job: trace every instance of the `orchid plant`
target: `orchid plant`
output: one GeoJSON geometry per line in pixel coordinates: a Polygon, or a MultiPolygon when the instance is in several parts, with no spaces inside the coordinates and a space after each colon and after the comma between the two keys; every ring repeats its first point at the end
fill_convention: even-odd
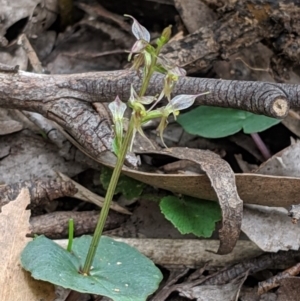
{"type": "Polygon", "coordinates": [[[117,160],[106,194],[104,203],[93,237],[87,236],[73,239],[73,249],[69,244],[67,254],[50,240],[40,237],[29,243],[22,253],[21,260],[23,267],[32,273],[33,277],[78,291],[104,295],[116,301],[131,300],[146,300],[147,296],[155,291],[162,277],[160,271],[146,257],[138,256],[136,250],[103,236],[100,241],[111,203],[127,152],[132,146],[136,133],[145,136],[142,125],[153,119],[160,119],[158,131],[163,143],[163,133],[167,125],[171,113],[176,118],[180,111],[191,106],[197,97],[208,92],[195,95],[178,95],[171,99],[171,93],[179,78],[185,75],[185,70],[172,64],[160,54],[162,47],[169,41],[171,34],[171,27],[167,27],[159,38],[152,45],[149,31],[134,18],[129,16],[133,20],[132,31],[137,40],[130,51],[129,60],[133,61],[132,68],[138,72],[142,69],[143,75],[142,85],[140,91],[136,92],[132,84],[127,105],[117,96],[109,105],[113,120],[114,137],[112,149],[116,156],[117,160]],[[154,72],[159,72],[165,75],[162,90],[159,95],[149,96],[144,95],[154,72]],[[125,135],[124,115],[128,105],[132,111],[127,130],[125,135]],[[133,277],[117,277],[117,270],[122,266],[126,269],[126,274],[133,277]],[[169,101],[166,106],[156,107],[164,97],[169,101]],[[147,283],[140,289],[140,279],[147,283]],[[118,245],[119,251],[115,249],[118,245]],[[133,260],[137,264],[132,264],[133,260]]]}
{"type": "Polygon", "coordinates": [[[113,149],[118,159],[107,191],[104,204],[87,257],[83,270],[84,273],[88,274],[94,258],[97,246],[100,240],[108,213],[109,209],[128,149],[132,147],[134,138],[137,132],[144,136],[142,125],[149,120],[157,118],[161,119],[158,130],[163,143],[163,132],[167,124],[167,120],[170,114],[177,116],[180,110],[186,109],[192,105],[197,97],[208,92],[195,95],[178,95],[171,99],[170,95],[179,77],[185,75],[184,69],[169,63],[166,58],[158,57],[163,46],[169,41],[171,34],[171,28],[167,27],[156,41],[156,47],[150,44],[150,35],[149,31],[130,15],[124,15],[133,19],[132,32],[137,39],[130,52],[128,60],[133,59],[133,63],[132,68],[136,70],[143,69],[143,79],[141,88],[138,94],[132,85],[128,106],[132,109],[132,113],[126,135],[124,135],[124,115],[126,108],[126,104],[121,101],[117,95],[114,101],[109,104],[109,108],[112,114],[114,123],[114,134],[113,149]],[[158,96],[145,96],[151,77],[155,71],[165,74],[164,87],[162,93],[158,96]],[[156,106],[165,95],[170,102],[165,106],[155,109],[156,106]],[[153,104],[149,110],[144,106],[153,104]]]}

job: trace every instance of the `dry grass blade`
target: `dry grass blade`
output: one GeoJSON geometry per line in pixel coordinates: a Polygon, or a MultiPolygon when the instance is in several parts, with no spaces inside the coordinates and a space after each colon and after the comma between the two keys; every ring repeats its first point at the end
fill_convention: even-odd
{"type": "MultiPolygon", "coordinates": [[[[88,202],[93,203],[98,206],[102,207],[104,202],[104,198],[92,192],[86,188],[76,182],[64,174],[60,172],[57,172],[57,175],[64,181],[71,181],[77,189],[78,190],[76,194],[72,197],[88,202]]],[[[115,211],[124,214],[131,215],[131,212],[114,202],[113,201],[110,208],[115,211]]]]}

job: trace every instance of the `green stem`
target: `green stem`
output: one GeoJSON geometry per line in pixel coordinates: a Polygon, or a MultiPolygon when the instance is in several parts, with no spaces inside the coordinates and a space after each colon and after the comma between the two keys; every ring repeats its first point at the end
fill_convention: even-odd
{"type": "Polygon", "coordinates": [[[140,97],[144,95],[145,94],[147,89],[149,85],[149,83],[154,72],[154,67],[155,67],[157,62],[157,58],[159,54],[162,47],[163,46],[157,46],[155,53],[155,56],[152,56],[152,60],[151,65],[149,69],[149,71],[145,77],[143,81],[143,82],[139,95],[140,97]]]}
{"type": "MultiPolygon", "coordinates": [[[[134,119],[135,118],[131,117],[129,124],[128,130],[121,148],[120,154],[118,155],[116,165],[113,172],[105,198],[104,204],[92,239],[84,265],[82,272],[84,275],[88,275],[90,271],[96,252],[104,227],[108,214],[111,202],[112,201],[118,180],[121,173],[124,162],[132,137],[134,129],[134,119]]],[[[150,81],[154,71],[154,67],[157,61],[157,57],[160,51],[161,47],[157,47],[155,55],[152,60],[151,65],[148,72],[144,78],[142,86],[139,95],[140,97],[145,94],[150,81]]]]}
{"type": "Polygon", "coordinates": [[[72,251],[73,240],[74,236],[74,221],[73,219],[69,219],[68,226],[69,230],[68,231],[68,242],[67,251],[70,252],[72,251]]]}
{"type": "Polygon", "coordinates": [[[119,177],[121,173],[126,154],[131,141],[132,136],[134,127],[133,118],[131,118],[129,125],[121,150],[120,154],[117,159],[116,165],[114,169],[105,198],[104,204],[102,209],[100,215],[94,234],[87,256],[85,262],[82,272],[84,275],[88,275],[93,262],[98,245],[103,231],[104,227],[108,214],[111,202],[113,198],[116,186],[118,182],[119,177]]]}
{"type": "Polygon", "coordinates": [[[153,62],[148,73],[145,77],[140,91],[139,96],[141,97],[145,94],[151,78],[154,71],[152,65],[153,67],[153,62]]]}

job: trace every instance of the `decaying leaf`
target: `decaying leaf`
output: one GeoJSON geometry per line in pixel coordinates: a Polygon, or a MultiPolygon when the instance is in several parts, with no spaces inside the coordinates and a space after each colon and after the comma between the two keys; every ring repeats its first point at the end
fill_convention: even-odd
{"type": "MultiPolygon", "coordinates": [[[[300,179],[292,177],[282,177],[253,174],[236,174],[235,177],[238,194],[244,203],[278,207],[284,207],[299,203],[300,187],[300,179]]],[[[178,193],[187,195],[202,199],[212,200],[215,201],[218,199],[216,193],[212,187],[209,179],[207,175],[177,174],[162,174],[137,171],[124,167],[123,171],[127,175],[152,186],[178,193]]],[[[104,164],[111,166],[111,162],[103,161],[104,164]]]]}
{"type": "MultiPolygon", "coordinates": [[[[7,1],[5,0],[0,0],[1,14],[1,20],[2,18],[0,29],[0,42],[1,42],[1,38],[5,36],[7,29],[13,25],[17,22],[23,19],[28,18],[24,31],[30,35],[39,34],[47,28],[54,22],[56,18],[57,6],[57,0],[51,0],[46,2],[39,0],[23,0],[20,6],[20,1],[16,0],[7,1]]],[[[2,42],[5,45],[7,42],[2,42]]]]}
{"type": "MultiPolygon", "coordinates": [[[[217,196],[214,200],[218,199],[222,212],[222,227],[219,231],[220,243],[218,254],[227,254],[231,252],[234,247],[239,236],[242,218],[243,203],[237,192],[234,173],[227,162],[222,159],[216,154],[210,151],[204,150],[199,150],[184,148],[170,148],[170,149],[158,151],[148,152],[148,154],[154,154],[167,155],[167,156],[183,160],[189,160],[200,166],[202,170],[206,173],[209,179],[209,185],[212,186],[217,196]]],[[[184,183],[178,183],[179,189],[183,188],[184,183]]],[[[202,189],[201,184],[197,182],[198,189],[202,189]]]]}
{"type": "Polygon", "coordinates": [[[198,301],[213,301],[217,300],[228,301],[237,301],[241,287],[248,275],[248,272],[243,275],[239,276],[229,283],[221,285],[202,285],[191,287],[184,287],[179,289],[180,295],[181,295],[190,299],[194,299],[198,301]]]}
{"type": "Polygon", "coordinates": [[[30,277],[29,273],[25,272],[20,265],[20,253],[31,239],[26,237],[26,234],[30,232],[30,224],[29,223],[30,211],[25,209],[30,202],[30,197],[28,189],[22,189],[17,199],[2,207],[2,211],[0,214],[0,226],[1,230],[0,245],[0,263],[2,270],[0,277],[0,300],[31,301],[36,301],[41,300],[48,301],[52,301],[55,296],[53,286],[45,282],[37,281],[30,277]]]}
{"type": "Polygon", "coordinates": [[[0,121],[0,135],[5,135],[9,134],[22,130],[23,127],[21,123],[17,121],[12,120],[9,120],[5,121],[0,121]]]}
{"type": "Polygon", "coordinates": [[[56,178],[57,176],[54,170],[58,170],[71,177],[81,172],[86,168],[85,164],[77,163],[72,160],[67,160],[60,156],[58,156],[58,148],[52,143],[32,133],[22,131],[13,135],[2,136],[0,143],[0,150],[8,146],[10,147],[9,155],[1,160],[0,171],[0,182],[8,184],[12,184],[18,181],[23,181],[30,180],[34,178],[43,179],[56,178]]]}
{"type": "Polygon", "coordinates": [[[291,250],[298,250],[300,246],[300,224],[293,224],[287,213],[287,210],[283,208],[273,208],[258,206],[245,206],[242,224],[242,231],[256,244],[265,252],[277,252],[280,250],[284,251],[291,250]]]}
{"type": "Polygon", "coordinates": [[[293,111],[295,110],[290,110],[288,114],[284,120],[282,120],[282,124],[286,127],[293,133],[297,136],[300,137],[300,119],[299,112],[293,111]]]}
{"type": "Polygon", "coordinates": [[[300,154],[300,142],[291,145],[273,156],[267,161],[260,166],[256,171],[256,173],[261,174],[267,175],[282,176],[296,177],[300,177],[300,162],[299,158],[300,154]]]}

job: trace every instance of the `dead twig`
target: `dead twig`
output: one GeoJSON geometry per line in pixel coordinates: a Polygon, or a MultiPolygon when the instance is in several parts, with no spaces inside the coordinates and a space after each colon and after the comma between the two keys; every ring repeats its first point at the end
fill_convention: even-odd
{"type": "MultiPolygon", "coordinates": [[[[55,211],[55,212],[44,214],[40,216],[32,217],[30,220],[32,231],[31,235],[44,235],[50,238],[63,238],[67,237],[68,233],[68,223],[69,219],[73,219],[74,223],[75,235],[78,236],[85,234],[89,234],[93,232],[96,226],[99,216],[99,211],[82,211],[78,212],[70,211],[55,211]]],[[[111,211],[106,222],[105,230],[110,230],[114,229],[118,227],[124,222],[126,218],[125,216],[112,211],[111,211]]]]}
{"type": "MultiPolygon", "coordinates": [[[[99,102],[109,102],[117,95],[124,100],[128,99],[130,92],[130,87],[132,83],[137,87],[141,85],[141,80],[137,73],[127,70],[118,71],[65,75],[47,75],[35,74],[22,71],[15,73],[0,73],[0,107],[26,110],[40,113],[60,125],[68,136],[77,147],[96,161],[103,162],[103,156],[111,151],[112,139],[111,116],[104,105],[100,114],[93,108],[92,103],[99,102]]],[[[185,77],[180,79],[174,90],[174,95],[183,94],[195,94],[207,91],[211,93],[200,97],[196,101],[196,105],[205,105],[229,107],[246,110],[256,113],[270,116],[283,118],[288,112],[289,106],[295,107],[300,106],[300,86],[295,85],[240,81],[231,81],[200,78],[185,77]]],[[[154,95],[161,91],[163,84],[163,75],[155,74],[150,84],[148,93],[154,95]]]]}
{"type": "Polygon", "coordinates": [[[259,282],[258,287],[258,294],[260,295],[265,293],[274,288],[279,286],[280,284],[281,279],[290,277],[291,276],[295,276],[299,274],[300,272],[300,263],[297,263],[297,264],[290,268],[282,272],[277,274],[276,276],[272,277],[265,281],[261,282],[259,282]]]}
{"type": "Polygon", "coordinates": [[[77,191],[76,186],[69,181],[54,180],[44,181],[39,181],[26,181],[17,183],[10,185],[4,185],[0,186],[0,207],[1,207],[11,201],[15,200],[19,194],[22,188],[28,188],[29,190],[31,201],[31,209],[43,205],[48,204],[52,201],[58,198],[66,196],[72,197],[77,191]]]}
{"type": "Polygon", "coordinates": [[[223,269],[223,270],[211,276],[202,283],[208,285],[220,285],[228,282],[234,279],[240,275],[245,273],[245,272],[249,271],[249,275],[253,274],[257,272],[268,268],[273,267],[279,262],[283,265],[287,266],[296,262],[300,261],[300,251],[293,251],[291,250],[287,252],[281,251],[277,253],[266,253],[258,257],[251,259],[249,259],[234,265],[232,267],[223,269]]]}

